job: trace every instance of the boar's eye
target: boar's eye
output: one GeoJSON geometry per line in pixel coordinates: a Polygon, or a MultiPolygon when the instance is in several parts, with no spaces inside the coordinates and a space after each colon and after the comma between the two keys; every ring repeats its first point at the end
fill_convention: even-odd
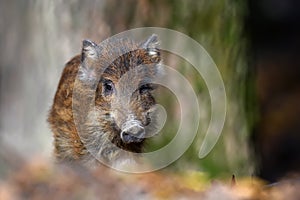
{"type": "Polygon", "coordinates": [[[103,83],[102,88],[102,92],[104,96],[109,96],[113,94],[115,89],[114,86],[113,82],[109,80],[105,80],[103,83]]]}
{"type": "Polygon", "coordinates": [[[154,88],[149,84],[145,84],[143,85],[139,88],[139,92],[140,94],[144,94],[153,90],[154,88]]]}

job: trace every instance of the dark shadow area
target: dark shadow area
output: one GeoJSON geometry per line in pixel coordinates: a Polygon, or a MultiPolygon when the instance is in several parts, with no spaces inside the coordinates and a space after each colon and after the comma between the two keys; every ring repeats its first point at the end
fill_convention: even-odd
{"type": "Polygon", "coordinates": [[[253,141],[259,162],[258,167],[258,176],[269,181],[275,181],[284,177],[300,172],[300,120],[299,116],[300,112],[300,14],[300,2],[293,0],[282,1],[278,0],[259,1],[249,0],[248,5],[249,12],[246,21],[246,30],[250,39],[251,52],[250,63],[250,70],[255,72],[255,88],[259,110],[259,119],[253,134],[253,141]]]}

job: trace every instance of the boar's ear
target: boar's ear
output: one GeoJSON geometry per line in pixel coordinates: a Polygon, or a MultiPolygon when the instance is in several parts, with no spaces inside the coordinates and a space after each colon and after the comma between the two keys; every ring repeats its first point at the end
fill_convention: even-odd
{"type": "Polygon", "coordinates": [[[159,43],[158,42],[158,38],[156,34],[152,34],[148,39],[141,43],[140,47],[146,49],[157,48],[159,43]]]}
{"type": "Polygon", "coordinates": [[[158,48],[159,44],[157,35],[153,34],[149,37],[149,38],[140,44],[140,48],[146,49],[147,50],[149,55],[152,56],[159,56],[159,52],[160,53],[158,48]]]}
{"type": "Polygon", "coordinates": [[[80,78],[83,80],[93,80],[97,77],[96,76],[95,70],[97,65],[97,61],[99,61],[100,53],[101,51],[99,46],[95,43],[89,40],[83,40],[82,47],[81,58],[81,62],[82,68],[80,68],[80,78]]]}
{"type": "Polygon", "coordinates": [[[88,68],[90,63],[97,61],[99,58],[100,51],[100,47],[95,43],[89,40],[83,40],[82,44],[82,48],[81,59],[83,66],[84,67],[88,68]]]}

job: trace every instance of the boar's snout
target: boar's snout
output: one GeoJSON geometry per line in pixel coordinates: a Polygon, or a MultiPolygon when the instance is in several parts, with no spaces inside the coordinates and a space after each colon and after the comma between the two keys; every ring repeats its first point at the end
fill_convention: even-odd
{"type": "Polygon", "coordinates": [[[131,120],[123,124],[121,134],[120,132],[120,136],[123,142],[126,143],[135,143],[140,142],[144,139],[145,135],[145,130],[141,123],[137,120],[131,120]]]}

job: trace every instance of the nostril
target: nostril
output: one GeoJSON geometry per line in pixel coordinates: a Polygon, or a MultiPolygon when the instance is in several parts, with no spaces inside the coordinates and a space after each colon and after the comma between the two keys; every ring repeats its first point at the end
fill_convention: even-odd
{"type": "Polygon", "coordinates": [[[128,128],[126,132],[133,135],[133,136],[137,137],[142,136],[140,135],[144,132],[144,128],[143,128],[140,126],[133,126],[129,128],[128,128]]]}
{"type": "Polygon", "coordinates": [[[138,125],[134,125],[136,126],[132,126],[123,130],[120,135],[122,140],[126,143],[135,142],[140,142],[144,139],[145,133],[145,129],[142,127],[138,125]]]}

